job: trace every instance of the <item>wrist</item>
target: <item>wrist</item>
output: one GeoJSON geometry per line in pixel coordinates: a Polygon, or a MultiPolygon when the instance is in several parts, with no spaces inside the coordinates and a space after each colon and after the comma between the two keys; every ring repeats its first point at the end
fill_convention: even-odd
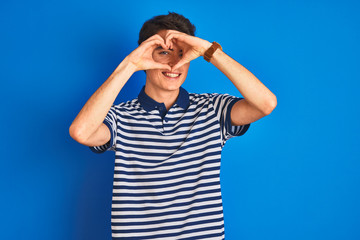
{"type": "Polygon", "coordinates": [[[132,74],[137,71],[139,71],[139,70],[136,64],[135,64],[131,61],[130,60],[128,57],[125,57],[125,58],[119,65],[116,70],[125,70],[125,71],[130,73],[132,74]]]}
{"type": "Polygon", "coordinates": [[[224,51],[223,53],[222,48],[221,50],[220,48],[216,50],[213,55],[211,59],[210,58],[210,63],[214,64],[220,60],[218,59],[221,59],[224,54],[224,51]]]}
{"type": "Polygon", "coordinates": [[[209,62],[210,62],[213,57],[213,56],[218,50],[222,50],[222,48],[220,44],[214,41],[209,48],[205,51],[204,56],[203,56],[206,61],[209,62]]]}
{"type": "Polygon", "coordinates": [[[202,56],[204,56],[205,52],[212,46],[212,43],[206,40],[203,41],[205,41],[202,48],[201,55],[202,56]]]}

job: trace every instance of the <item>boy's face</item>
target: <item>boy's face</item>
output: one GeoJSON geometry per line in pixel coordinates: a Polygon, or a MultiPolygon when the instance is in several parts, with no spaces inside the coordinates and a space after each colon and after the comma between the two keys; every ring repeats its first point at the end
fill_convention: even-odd
{"type": "MultiPolygon", "coordinates": [[[[151,87],[155,90],[170,91],[178,90],[185,80],[189,69],[190,63],[187,63],[177,69],[171,71],[163,69],[154,69],[146,70],[146,83],[147,87],[151,87]]],[[[173,66],[181,59],[183,50],[178,44],[173,43],[173,49],[163,49],[161,46],[155,49],[152,54],[153,60],[160,63],[167,64],[171,67],[173,66]]],[[[167,30],[162,30],[157,33],[165,40],[167,30]]]]}

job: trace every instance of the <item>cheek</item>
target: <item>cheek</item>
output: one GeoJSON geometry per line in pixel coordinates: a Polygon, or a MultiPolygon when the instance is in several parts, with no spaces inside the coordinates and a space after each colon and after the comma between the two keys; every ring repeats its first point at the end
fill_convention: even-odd
{"type": "Polygon", "coordinates": [[[152,79],[157,79],[158,74],[159,74],[158,70],[154,69],[150,69],[146,71],[147,78],[152,79]]]}

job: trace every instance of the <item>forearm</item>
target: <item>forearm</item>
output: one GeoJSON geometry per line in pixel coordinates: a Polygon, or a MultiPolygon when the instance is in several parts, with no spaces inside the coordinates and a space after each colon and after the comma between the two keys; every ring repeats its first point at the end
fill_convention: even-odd
{"type": "Polygon", "coordinates": [[[249,71],[244,67],[219,49],[217,49],[211,59],[211,63],[213,64],[222,72],[229,78],[242,95],[247,102],[262,112],[266,115],[272,111],[276,105],[276,96],[262,83],[249,71]]]}
{"type": "Polygon", "coordinates": [[[104,120],[108,112],[115,100],[117,96],[125,84],[131,76],[134,73],[135,69],[134,65],[128,63],[127,58],[125,58],[118,66],[110,76],[89,99],[83,107],[71,125],[69,130],[71,135],[75,140],[80,141],[86,141],[100,126],[104,120]]]}

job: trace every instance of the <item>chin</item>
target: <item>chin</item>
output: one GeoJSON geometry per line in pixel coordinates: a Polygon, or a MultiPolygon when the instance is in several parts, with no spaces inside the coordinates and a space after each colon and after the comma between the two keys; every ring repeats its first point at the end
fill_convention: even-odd
{"type": "Polygon", "coordinates": [[[163,82],[163,88],[170,91],[178,90],[184,82],[185,79],[179,78],[175,79],[177,78],[168,79],[170,78],[165,78],[163,82]]]}
{"type": "Polygon", "coordinates": [[[165,86],[163,86],[163,89],[169,91],[174,91],[178,90],[181,86],[183,84],[178,83],[180,84],[169,84],[165,86]]]}

